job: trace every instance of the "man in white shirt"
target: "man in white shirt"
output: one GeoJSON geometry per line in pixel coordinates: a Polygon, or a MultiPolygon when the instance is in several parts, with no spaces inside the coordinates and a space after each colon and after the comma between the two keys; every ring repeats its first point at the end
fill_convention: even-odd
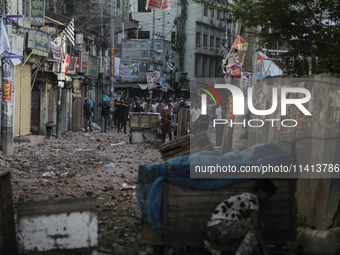
{"type": "MultiPolygon", "coordinates": [[[[251,255],[258,242],[264,255],[269,255],[264,240],[262,227],[259,218],[259,213],[260,207],[267,203],[272,195],[276,194],[276,187],[269,179],[259,179],[256,183],[254,189],[254,193],[243,193],[239,195],[233,196],[224,201],[216,207],[207,225],[208,227],[207,234],[211,241],[219,243],[227,243],[233,240],[243,238],[242,242],[235,255],[251,255]]],[[[219,255],[220,252],[212,248],[209,242],[206,239],[204,242],[207,248],[215,255],[219,255]]]]}
{"type": "Polygon", "coordinates": [[[191,121],[192,129],[191,133],[196,135],[197,129],[195,122],[197,121],[201,114],[201,110],[202,109],[198,108],[198,104],[196,103],[195,102],[194,108],[190,110],[191,121]]]}
{"type": "MultiPolygon", "coordinates": [[[[224,127],[224,125],[220,124],[218,124],[214,127],[216,127],[216,146],[221,146],[222,142],[223,133],[224,127]]],[[[222,119],[222,108],[220,104],[218,102],[218,105],[216,109],[215,110],[215,118],[218,119],[222,119]]]]}

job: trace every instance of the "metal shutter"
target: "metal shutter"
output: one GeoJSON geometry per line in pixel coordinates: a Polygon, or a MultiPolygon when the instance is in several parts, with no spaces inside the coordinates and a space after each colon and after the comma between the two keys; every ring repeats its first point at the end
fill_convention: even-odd
{"type": "Polygon", "coordinates": [[[61,106],[61,132],[62,134],[66,133],[67,129],[66,123],[67,124],[66,118],[67,112],[66,114],[67,102],[67,89],[62,89],[62,93],[61,106]]]}
{"type": "Polygon", "coordinates": [[[15,94],[14,98],[15,102],[14,116],[14,136],[21,136],[30,134],[31,122],[31,65],[27,64],[21,69],[22,65],[17,65],[15,68],[15,75],[14,82],[15,94]]]}

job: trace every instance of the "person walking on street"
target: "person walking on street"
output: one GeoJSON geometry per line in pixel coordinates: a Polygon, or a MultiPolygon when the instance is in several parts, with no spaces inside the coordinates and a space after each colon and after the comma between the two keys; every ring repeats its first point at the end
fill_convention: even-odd
{"type": "Polygon", "coordinates": [[[167,132],[169,135],[169,141],[172,141],[172,137],[171,126],[173,118],[172,117],[169,109],[165,109],[163,115],[162,115],[163,133],[163,143],[165,143],[167,132]]]}
{"type": "Polygon", "coordinates": [[[84,124],[85,132],[87,132],[87,123],[89,123],[89,129],[91,133],[92,131],[92,116],[93,108],[92,108],[88,99],[86,99],[84,105],[83,104],[84,110],[84,124]]]}
{"type": "Polygon", "coordinates": [[[126,134],[126,128],[127,116],[128,106],[129,105],[125,104],[124,100],[121,100],[120,111],[118,126],[118,128],[117,132],[119,133],[119,132],[123,127],[124,129],[124,134],[126,134]]]}
{"type": "Polygon", "coordinates": [[[112,106],[109,101],[101,101],[97,106],[99,107],[100,105],[101,109],[101,133],[105,133],[107,132],[107,128],[109,117],[110,111],[110,107],[112,107],[112,106]]]}

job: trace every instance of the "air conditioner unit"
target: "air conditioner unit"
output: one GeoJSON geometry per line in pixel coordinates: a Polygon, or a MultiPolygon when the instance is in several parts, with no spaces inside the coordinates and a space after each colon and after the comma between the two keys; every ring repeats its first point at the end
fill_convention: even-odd
{"type": "Polygon", "coordinates": [[[99,57],[98,66],[98,73],[104,73],[104,58],[103,57],[99,57]]]}
{"type": "Polygon", "coordinates": [[[76,39],[75,43],[78,44],[83,44],[84,40],[83,39],[83,34],[76,34],[76,39]]]}

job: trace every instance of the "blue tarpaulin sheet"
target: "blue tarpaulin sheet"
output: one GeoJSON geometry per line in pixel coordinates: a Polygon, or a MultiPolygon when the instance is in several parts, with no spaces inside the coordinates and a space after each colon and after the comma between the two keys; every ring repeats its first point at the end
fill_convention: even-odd
{"type": "Polygon", "coordinates": [[[209,151],[201,152],[191,155],[183,156],[171,159],[166,163],[143,163],[139,165],[137,181],[136,193],[138,200],[138,204],[141,208],[141,218],[152,226],[157,232],[162,233],[164,228],[162,220],[162,182],[167,181],[184,187],[204,189],[216,189],[246,180],[244,179],[218,178],[200,179],[190,179],[190,161],[197,162],[201,165],[208,165],[212,162],[222,165],[229,164],[238,168],[243,165],[251,165],[270,164],[274,166],[296,164],[295,158],[287,153],[277,145],[273,144],[258,144],[251,148],[240,152],[233,152],[222,155],[209,151]]]}

